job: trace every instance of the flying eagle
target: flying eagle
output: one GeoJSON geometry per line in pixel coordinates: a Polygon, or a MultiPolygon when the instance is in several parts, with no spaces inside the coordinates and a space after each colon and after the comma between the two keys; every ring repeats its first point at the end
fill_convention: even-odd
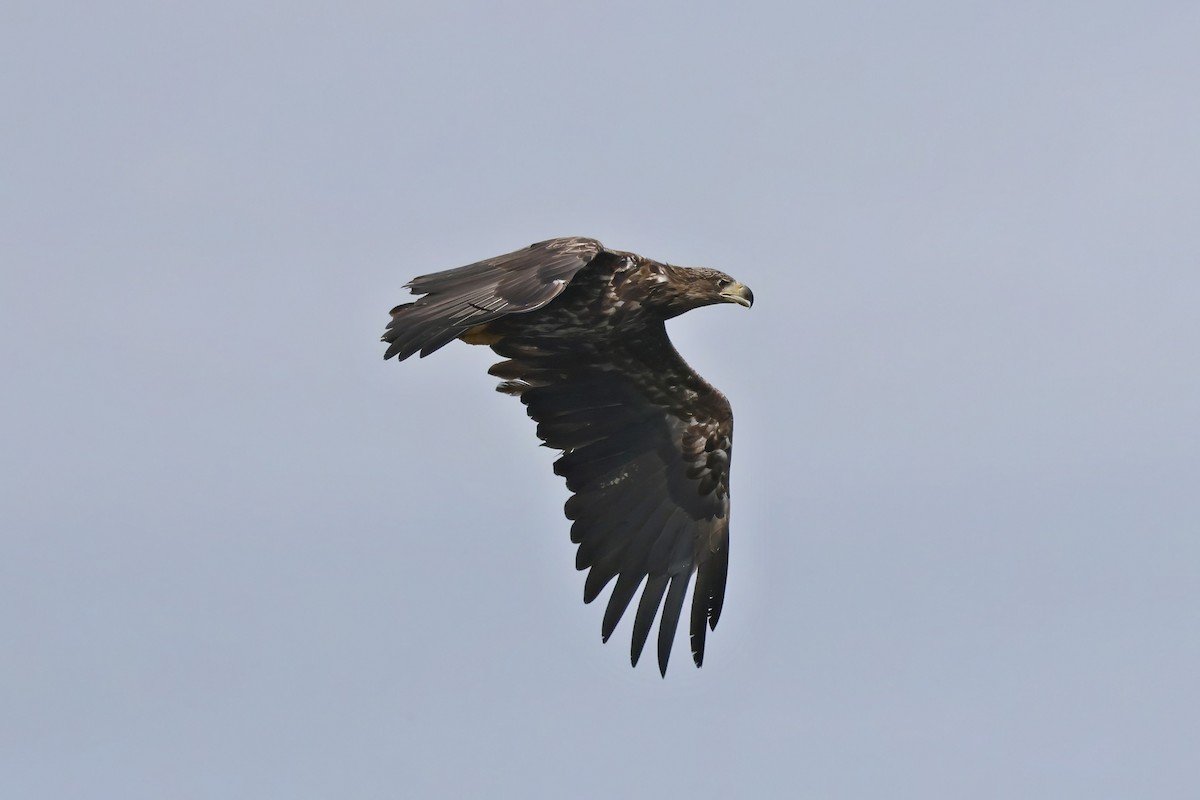
{"type": "Polygon", "coordinates": [[[702,666],[707,628],[714,629],[721,613],[728,567],[729,476],[733,414],[726,398],[691,369],[669,341],[664,322],[694,308],[725,302],[751,307],[754,298],[749,288],[716,269],[676,267],[631,253],[607,249],[594,239],[570,236],[538,243],[519,251],[413,279],[406,287],[421,298],[393,309],[383,340],[389,344],[384,358],[425,357],[455,339],[489,346],[504,359],[488,371],[502,380],[497,390],[521,398],[545,445],[563,451],[553,466],[573,494],[565,504],[578,570],[588,569],[583,600],[589,604],[616,577],[602,622],[602,638],[607,641],[644,580],[633,624],[631,663],[636,666],[660,606],[658,669],[664,675],[692,573],[697,575],[690,616],[690,643],[695,665],[702,666]]]}

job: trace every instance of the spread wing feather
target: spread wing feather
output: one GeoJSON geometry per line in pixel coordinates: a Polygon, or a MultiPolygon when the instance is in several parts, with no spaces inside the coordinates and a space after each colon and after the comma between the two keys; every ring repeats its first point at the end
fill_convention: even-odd
{"type": "Polygon", "coordinates": [[[492,321],[508,314],[526,312],[542,307],[558,296],[574,275],[604,250],[597,240],[580,237],[566,237],[538,243],[524,249],[462,267],[415,278],[406,285],[415,294],[425,295],[415,301],[395,307],[383,339],[390,344],[384,357],[403,360],[419,352],[422,357],[439,349],[475,325],[492,321]]]}
{"type": "Polygon", "coordinates": [[[666,340],[665,329],[660,343],[631,352],[613,353],[614,363],[541,366],[536,356],[518,356],[495,366],[492,372],[510,379],[500,388],[520,396],[546,444],[564,451],[554,466],[573,493],[564,510],[572,521],[571,538],[578,544],[576,568],[589,570],[583,599],[590,603],[616,578],[603,618],[602,634],[606,642],[642,585],[642,593],[634,617],[631,660],[637,664],[656,617],[660,617],[657,652],[660,671],[665,672],[693,571],[698,574],[690,617],[692,653],[697,664],[702,664],[706,629],[715,626],[723,598],[727,568],[729,452],[731,448],[732,416],[725,398],[694,375],[666,340]],[[659,362],[642,361],[646,353],[661,353],[659,362]]]}

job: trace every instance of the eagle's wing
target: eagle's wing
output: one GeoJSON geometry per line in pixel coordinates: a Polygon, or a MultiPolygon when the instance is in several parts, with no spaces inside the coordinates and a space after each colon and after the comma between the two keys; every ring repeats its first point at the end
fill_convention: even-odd
{"type": "Polygon", "coordinates": [[[691,575],[697,573],[690,618],[691,648],[696,665],[702,665],[706,628],[715,628],[722,608],[728,565],[729,470],[733,418],[727,399],[692,371],[671,345],[661,325],[650,340],[640,339],[638,349],[615,352],[610,363],[579,363],[566,354],[523,354],[494,349],[513,358],[495,365],[490,372],[507,380],[498,388],[520,396],[546,445],[565,451],[554,466],[574,494],[565,505],[566,516],[573,520],[571,539],[578,544],[577,569],[591,569],[585,581],[584,602],[591,602],[616,577],[603,619],[602,634],[606,642],[644,580],[645,584],[634,618],[631,659],[636,666],[659,608],[663,605],[658,637],[658,664],[664,675],[691,575]]]}
{"type": "Polygon", "coordinates": [[[403,360],[418,352],[423,357],[446,345],[475,325],[491,321],[508,314],[529,311],[542,307],[556,297],[576,274],[605,249],[597,240],[580,237],[564,237],[535,244],[521,250],[458,268],[416,278],[405,285],[415,294],[425,295],[414,302],[397,306],[391,312],[392,318],[382,339],[390,344],[384,357],[403,360]]]}

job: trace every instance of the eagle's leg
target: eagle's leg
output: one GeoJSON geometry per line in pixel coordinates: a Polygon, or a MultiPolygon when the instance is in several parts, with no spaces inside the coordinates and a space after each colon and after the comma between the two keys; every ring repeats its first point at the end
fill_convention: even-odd
{"type": "Polygon", "coordinates": [[[489,346],[495,344],[502,338],[499,334],[489,330],[489,323],[484,323],[473,326],[460,335],[459,339],[469,344],[476,345],[485,345],[489,346]]]}

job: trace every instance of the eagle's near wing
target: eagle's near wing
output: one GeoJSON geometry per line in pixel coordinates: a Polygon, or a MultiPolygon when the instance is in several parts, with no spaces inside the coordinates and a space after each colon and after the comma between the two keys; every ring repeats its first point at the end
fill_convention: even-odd
{"type": "Polygon", "coordinates": [[[514,357],[492,367],[492,374],[508,379],[498,388],[519,396],[538,425],[538,435],[547,445],[564,451],[554,466],[574,494],[564,506],[577,549],[576,568],[589,569],[583,597],[589,603],[616,577],[603,619],[602,636],[606,642],[644,581],[633,624],[631,662],[636,665],[662,604],[657,645],[658,666],[664,675],[692,573],[698,574],[690,614],[691,649],[697,667],[703,663],[706,629],[715,628],[721,612],[728,568],[729,470],[733,416],[725,398],[696,375],[670,345],[664,327],[659,324],[654,343],[639,338],[638,355],[622,347],[609,363],[574,363],[560,355],[537,357],[496,345],[494,350],[514,357]]]}
{"type": "Polygon", "coordinates": [[[382,340],[390,344],[384,357],[403,360],[418,352],[424,357],[452,341],[473,326],[492,321],[511,313],[526,312],[542,307],[556,297],[579,270],[603,252],[603,246],[595,240],[581,237],[567,237],[539,243],[518,251],[454,269],[415,278],[406,285],[415,294],[425,295],[414,302],[398,306],[391,311],[392,319],[382,340]]]}

